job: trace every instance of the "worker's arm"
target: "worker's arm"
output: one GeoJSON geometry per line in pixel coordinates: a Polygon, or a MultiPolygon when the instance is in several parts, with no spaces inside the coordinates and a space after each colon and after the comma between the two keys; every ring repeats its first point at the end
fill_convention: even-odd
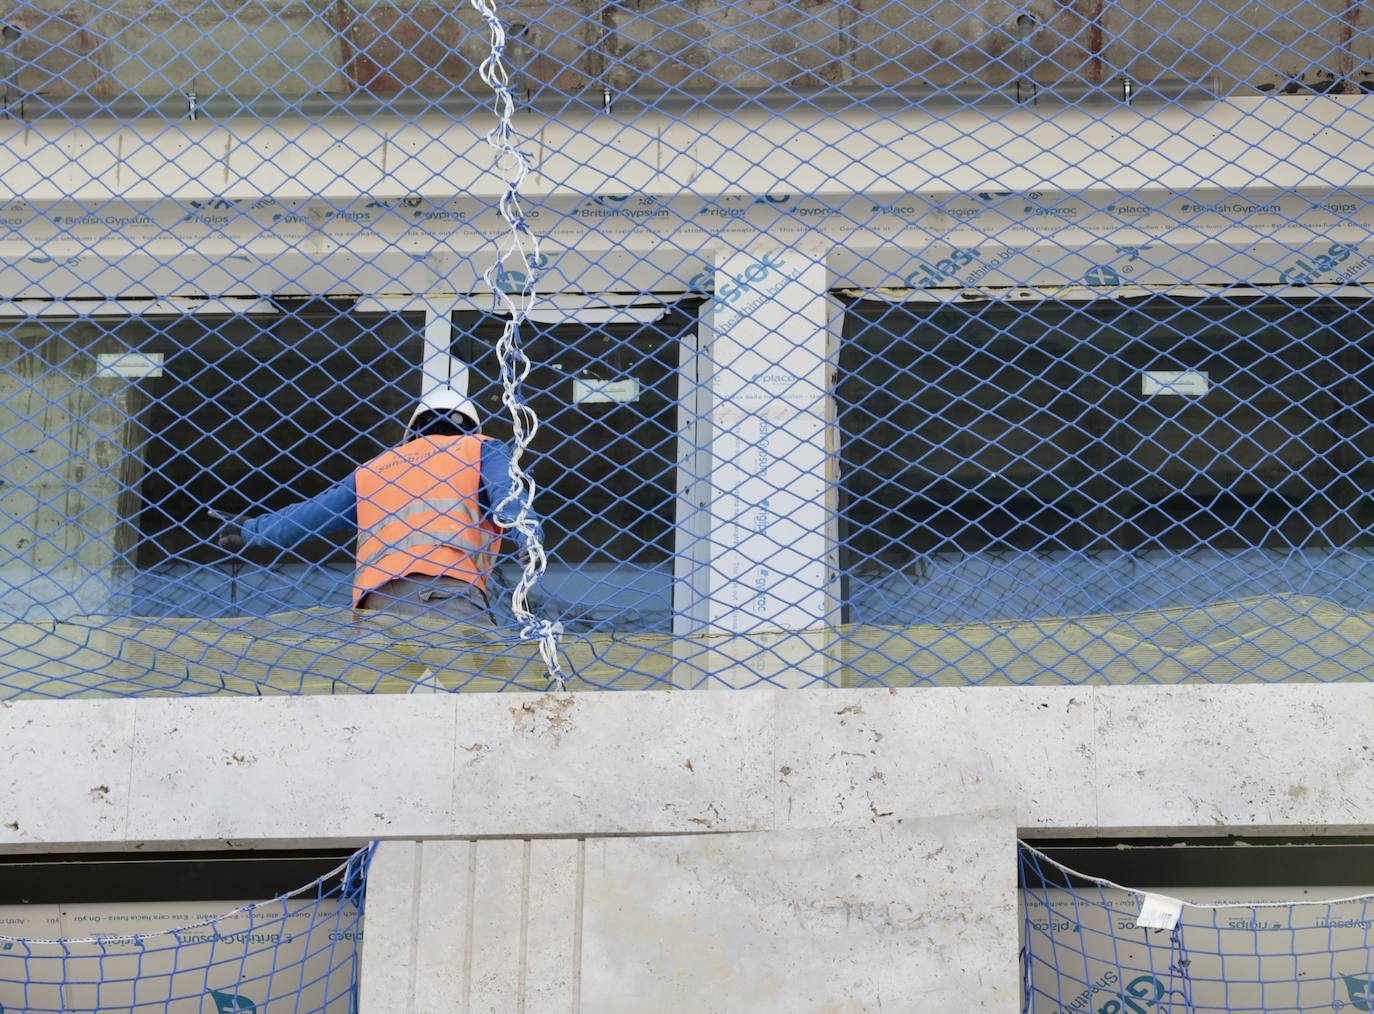
{"type": "MultiPolygon", "coordinates": [[[[512,452],[505,443],[495,440],[487,440],[482,442],[481,455],[481,481],[479,491],[479,503],[484,515],[503,528],[509,528],[519,512],[519,504],[513,501],[505,506],[504,510],[497,510],[507,498],[511,489],[509,473],[512,452]]],[[[537,536],[542,545],[543,539],[541,522],[530,507],[527,511],[527,517],[533,522],[537,536]]],[[[515,531],[520,550],[526,550],[526,539],[515,531]]]]}
{"type": "Polygon", "coordinates": [[[326,536],[344,531],[357,532],[356,484],[351,472],[348,477],[316,497],[242,521],[242,534],[245,546],[267,546],[282,549],[290,548],[313,537],[326,536]]]}

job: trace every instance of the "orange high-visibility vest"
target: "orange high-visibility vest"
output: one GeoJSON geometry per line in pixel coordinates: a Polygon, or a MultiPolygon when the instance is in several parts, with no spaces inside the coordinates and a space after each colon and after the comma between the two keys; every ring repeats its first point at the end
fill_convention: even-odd
{"type": "Polygon", "coordinates": [[[414,575],[451,577],[469,582],[484,593],[501,544],[501,529],[482,516],[479,499],[481,448],[487,437],[477,436],[421,437],[386,452],[355,471],[358,528],[357,561],[353,599],[355,608],[365,595],[398,578],[414,575]]]}

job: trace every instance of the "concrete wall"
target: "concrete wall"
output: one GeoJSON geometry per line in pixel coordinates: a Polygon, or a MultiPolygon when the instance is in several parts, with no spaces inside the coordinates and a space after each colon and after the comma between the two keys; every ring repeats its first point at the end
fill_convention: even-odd
{"type": "Polygon", "coordinates": [[[369,892],[364,1011],[513,1010],[1014,1010],[1017,997],[1014,834],[1271,833],[1368,834],[1374,827],[1374,685],[839,690],[815,693],[502,695],[24,703],[1,705],[0,847],[9,852],[336,843],[385,838],[369,892]]]}
{"type": "MultiPolygon", "coordinates": [[[[599,0],[504,0],[495,6],[507,23],[530,26],[511,53],[526,86],[536,92],[578,92],[606,85],[618,92],[770,87],[782,81],[798,91],[833,87],[998,85],[1024,73],[1045,84],[1065,80],[1098,83],[1124,73],[1141,82],[1160,76],[1218,77],[1224,90],[1282,86],[1297,78],[1316,88],[1356,91],[1369,74],[1369,35],[1358,6],[1339,0],[1266,0],[1262,5],[1223,0],[1192,4],[1138,0],[968,0],[928,3],[917,0],[812,0],[804,5],[745,0],[640,0],[616,5],[599,0]]],[[[236,6],[232,20],[191,0],[147,4],[118,0],[73,5],[57,0],[35,0],[5,14],[10,30],[11,95],[88,95],[104,101],[130,93],[151,98],[184,92],[226,93],[242,99],[273,92],[293,98],[307,93],[435,96],[484,90],[474,69],[486,54],[486,31],[477,13],[460,0],[357,5],[275,0],[236,6]]]]}

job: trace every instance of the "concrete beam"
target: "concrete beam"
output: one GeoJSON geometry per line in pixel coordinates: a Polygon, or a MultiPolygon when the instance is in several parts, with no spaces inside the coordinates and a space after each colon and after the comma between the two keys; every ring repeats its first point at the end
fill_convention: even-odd
{"type": "Polygon", "coordinates": [[[12,758],[0,774],[0,850],[15,851],[126,847],[157,843],[355,842],[372,838],[528,837],[771,831],[872,826],[972,809],[1010,808],[1019,827],[1043,834],[1371,832],[1374,828],[1374,729],[1364,718],[1374,707],[1374,685],[1188,686],[837,690],[819,693],[498,695],[20,703],[0,706],[0,741],[11,745],[12,758]]]}
{"type": "MultiPolygon", "coordinates": [[[[763,241],[824,247],[831,283],[840,288],[1031,287],[1058,290],[1111,270],[1134,285],[1288,285],[1294,259],[1341,244],[1355,251],[1370,225],[1366,165],[1374,163],[1374,96],[1257,97],[1191,106],[981,110],[822,111],[602,115],[573,111],[556,120],[522,114],[516,128],[538,166],[524,186],[524,200],[548,262],[539,284],[544,292],[687,292],[711,276],[713,249],[750,249],[763,241]],[[1127,266],[1122,249],[1149,252],[1127,266]]],[[[0,289],[13,299],[138,298],[349,292],[397,295],[483,293],[491,236],[507,230],[495,207],[504,184],[485,139],[488,119],[378,117],[366,121],[88,124],[77,134],[44,122],[0,127],[0,289]]],[[[1372,267],[1362,250],[1321,282],[1365,282],[1372,267]]]]}
{"type": "MultiPolygon", "coordinates": [[[[1367,186],[1363,168],[1374,156],[1374,96],[1271,96],[1153,106],[1011,108],[1004,110],[910,108],[893,111],[854,110],[841,117],[819,110],[662,113],[645,112],[615,117],[573,109],[553,118],[521,113],[516,129],[535,155],[536,170],[523,189],[529,200],[632,192],[667,198],[689,190],[698,199],[724,194],[963,194],[987,189],[1102,194],[1213,190],[1224,193],[1260,186],[1279,192],[1295,188],[1367,186]]],[[[366,122],[297,120],[119,124],[94,120],[75,135],[64,122],[18,123],[0,128],[0,202],[80,202],[87,208],[147,209],[166,200],[316,199],[335,204],[424,194],[429,202],[460,194],[491,203],[505,186],[485,140],[488,118],[375,117],[366,122]]]]}

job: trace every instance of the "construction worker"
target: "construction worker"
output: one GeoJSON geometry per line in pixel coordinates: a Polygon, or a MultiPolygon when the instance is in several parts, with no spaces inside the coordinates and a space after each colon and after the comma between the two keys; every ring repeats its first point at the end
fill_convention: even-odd
{"type": "Polygon", "coordinates": [[[502,521],[494,513],[508,498],[510,451],[503,443],[482,435],[479,413],[468,397],[443,387],[421,399],[410,418],[403,443],[359,467],[350,476],[318,496],[256,517],[226,519],[214,539],[220,547],[233,552],[246,547],[290,548],[307,539],[351,529],[357,531],[357,561],[352,598],[354,609],[384,610],[397,616],[431,615],[438,611],[457,620],[489,626],[488,581],[501,547],[503,531],[516,512],[502,521]]]}

